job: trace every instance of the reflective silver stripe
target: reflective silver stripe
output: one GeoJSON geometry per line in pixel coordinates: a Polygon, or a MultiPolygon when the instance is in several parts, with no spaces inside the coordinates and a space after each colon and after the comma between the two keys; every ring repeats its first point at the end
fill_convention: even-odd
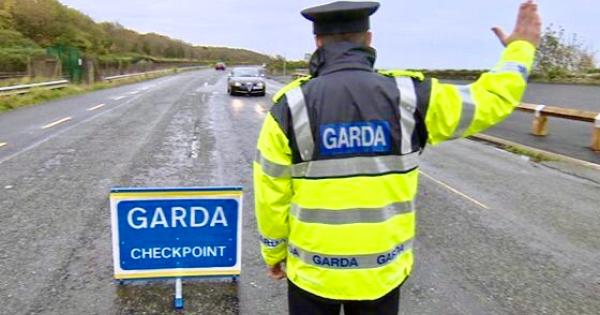
{"type": "Polygon", "coordinates": [[[278,164],[270,161],[263,156],[260,151],[257,151],[255,159],[256,162],[261,165],[263,172],[268,175],[275,178],[291,178],[291,167],[289,166],[278,164]]]}
{"type": "Polygon", "coordinates": [[[320,209],[310,209],[302,208],[297,205],[293,204],[290,211],[290,215],[294,216],[297,220],[307,223],[331,224],[336,225],[343,224],[366,223],[380,223],[402,214],[410,213],[414,211],[414,205],[412,201],[391,204],[382,208],[363,208],[338,210],[320,209]]]}
{"type": "Polygon", "coordinates": [[[457,139],[462,137],[467,129],[469,128],[473,120],[475,114],[476,106],[472,97],[471,90],[471,85],[459,85],[461,86],[456,86],[460,94],[462,101],[462,109],[459,123],[454,132],[452,139],[457,139]]]}
{"type": "Polygon", "coordinates": [[[491,72],[495,73],[504,72],[516,72],[520,74],[526,82],[528,79],[529,73],[527,67],[523,64],[515,62],[506,62],[502,64],[493,69],[491,72]]]}
{"type": "Polygon", "coordinates": [[[314,150],[314,141],[312,131],[310,125],[308,112],[301,86],[286,93],[287,102],[291,112],[295,136],[299,151],[303,161],[308,161],[312,158],[314,150]]]}
{"type": "Polygon", "coordinates": [[[400,116],[401,120],[400,123],[402,135],[401,152],[403,154],[413,153],[413,148],[412,139],[416,123],[415,118],[415,114],[417,107],[417,98],[413,79],[408,77],[400,77],[395,79],[400,93],[400,116]]]}
{"type": "Polygon", "coordinates": [[[323,268],[330,269],[363,269],[383,267],[393,262],[402,254],[413,248],[412,240],[407,241],[398,245],[386,252],[363,255],[328,255],[306,251],[292,244],[289,244],[288,249],[289,253],[303,261],[304,263],[323,268]]]}
{"type": "Polygon", "coordinates": [[[415,152],[410,154],[399,156],[395,155],[368,157],[357,157],[341,159],[321,160],[308,162],[292,165],[292,177],[299,178],[315,178],[338,177],[345,177],[365,175],[376,175],[390,173],[400,173],[409,171],[415,169],[419,164],[419,153],[415,152]]]}
{"type": "Polygon", "coordinates": [[[282,244],[286,243],[286,239],[278,239],[278,240],[266,238],[261,235],[259,235],[259,240],[260,238],[261,243],[267,247],[271,248],[275,248],[281,245],[282,244]]]}

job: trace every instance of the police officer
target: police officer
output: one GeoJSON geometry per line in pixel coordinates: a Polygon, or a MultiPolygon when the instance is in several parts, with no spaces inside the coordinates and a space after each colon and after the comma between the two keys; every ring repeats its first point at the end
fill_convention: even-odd
{"type": "Polygon", "coordinates": [[[256,212],[263,256],[272,278],[281,279],[287,276],[290,314],[339,314],[343,305],[345,314],[397,314],[399,307],[399,288],[411,273],[413,266],[413,243],[415,235],[415,217],[414,200],[417,193],[419,156],[426,144],[435,145],[448,140],[470,136],[498,123],[510,115],[523,96],[540,36],[540,20],[535,2],[527,1],[521,5],[516,28],[509,37],[496,27],[494,31],[506,47],[497,65],[471,85],[445,84],[416,72],[400,71],[376,72],[373,67],[377,53],[370,46],[369,18],[380,6],[374,2],[348,2],[342,1],[303,10],[302,15],[313,22],[317,48],[310,62],[310,77],[299,79],[285,87],[274,98],[274,104],[262,127],[254,169],[256,212]]]}

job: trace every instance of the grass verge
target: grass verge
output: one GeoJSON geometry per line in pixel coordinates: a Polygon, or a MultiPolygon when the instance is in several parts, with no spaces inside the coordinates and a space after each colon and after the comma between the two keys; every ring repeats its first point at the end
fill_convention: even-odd
{"type": "Polygon", "coordinates": [[[546,162],[564,162],[600,171],[600,164],[598,164],[578,159],[564,155],[535,148],[530,147],[525,145],[485,134],[477,134],[468,138],[477,141],[489,143],[501,149],[504,149],[513,153],[528,156],[534,161],[541,163],[546,162]]]}
{"type": "Polygon", "coordinates": [[[519,155],[529,157],[531,161],[538,163],[552,161],[557,161],[562,160],[560,155],[537,149],[533,148],[517,143],[507,140],[491,136],[484,134],[477,134],[468,138],[475,141],[488,143],[493,145],[508,152],[519,155]]]}
{"type": "Polygon", "coordinates": [[[34,89],[26,94],[0,97],[0,113],[16,109],[22,107],[30,106],[61,98],[83,94],[89,92],[130,84],[161,77],[177,73],[178,69],[174,69],[163,73],[155,73],[127,79],[111,82],[99,82],[92,85],[70,85],[64,88],[52,90],[40,89],[34,89]]]}
{"type": "Polygon", "coordinates": [[[552,161],[558,161],[558,159],[549,156],[539,152],[527,149],[528,148],[506,145],[502,145],[501,148],[507,151],[518,155],[525,156],[529,157],[531,161],[538,163],[552,161]]]}

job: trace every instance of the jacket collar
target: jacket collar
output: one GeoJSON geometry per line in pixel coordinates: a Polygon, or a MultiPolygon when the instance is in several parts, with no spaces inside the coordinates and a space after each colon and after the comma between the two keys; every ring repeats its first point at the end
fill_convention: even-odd
{"type": "Polygon", "coordinates": [[[376,50],[370,47],[365,47],[349,42],[338,42],[326,45],[320,48],[312,55],[309,66],[311,76],[315,77],[343,70],[354,70],[373,71],[374,64],[376,59],[376,50]]]}

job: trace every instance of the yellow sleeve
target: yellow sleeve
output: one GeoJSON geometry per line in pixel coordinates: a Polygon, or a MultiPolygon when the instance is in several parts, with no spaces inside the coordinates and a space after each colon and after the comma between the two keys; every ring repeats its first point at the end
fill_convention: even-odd
{"type": "Polygon", "coordinates": [[[471,136],[501,122],[511,114],[516,106],[520,103],[527,86],[527,79],[532,67],[535,56],[535,47],[527,41],[515,41],[506,47],[497,66],[490,71],[482,75],[475,83],[468,85],[462,85],[444,84],[435,79],[432,80],[430,101],[425,120],[429,136],[428,142],[433,145],[449,140],[471,136]]]}
{"type": "Polygon", "coordinates": [[[270,112],[265,120],[259,136],[257,147],[257,154],[253,169],[254,179],[255,211],[261,242],[261,253],[267,265],[272,266],[286,258],[287,254],[287,240],[289,231],[288,220],[291,199],[293,192],[290,168],[292,163],[292,156],[288,139],[270,112]]]}

